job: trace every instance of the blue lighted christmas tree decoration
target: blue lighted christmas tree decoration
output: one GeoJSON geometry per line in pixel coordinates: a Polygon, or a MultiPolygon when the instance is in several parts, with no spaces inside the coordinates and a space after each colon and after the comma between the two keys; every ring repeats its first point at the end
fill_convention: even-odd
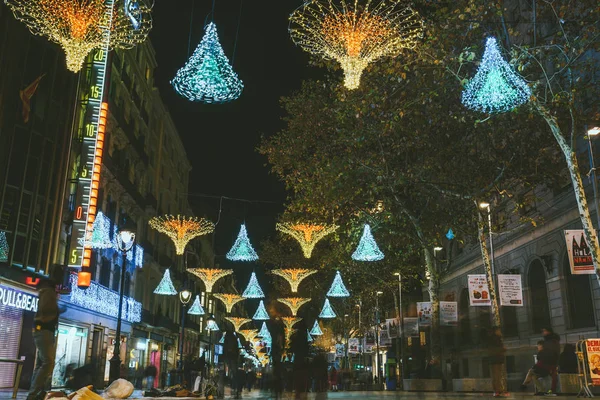
{"type": "Polygon", "coordinates": [[[311,336],[318,336],[323,335],[323,333],[320,327],[318,320],[315,320],[314,326],[313,327],[310,332],[309,332],[311,336]]]}
{"type": "MultiPolygon", "coordinates": [[[[102,213],[102,211],[98,211],[92,226],[92,230],[91,235],[87,241],[85,238],[80,239],[80,244],[96,249],[107,249],[118,248],[113,240],[110,239],[110,228],[111,222],[109,218],[102,213]]],[[[115,233],[117,230],[116,225],[114,229],[115,233]]]]}
{"type": "Polygon", "coordinates": [[[257,320],[263,320],[261,321],[269,320],[270,318],[267,312],[263,302],[261,299],[258,307],[252,319],[257,320]]]}
{"type": "Polygon", "coordinates": [[[343,282],[340,272],[336,270],[336,275],[332,284],[332,285],[327,293],[327,297],[349,297],[350,295],[349,291],[348,291],[343,282]]]}
{"type": "Polygon", "coordinates": [[[320,314],[319,313],[319,318],[323,319],[327,319],[336,318],[336,315],[330,303],[328,298],[326,298],[325,301],[323,308],[320,314]]]}
{"type": "Polygon", "coordinates": [[[247,298],[256,298],[256,299],[265,297],[263,292],[257,280],[256,276],[254,272],[252,272],[249,283],[242,295],[242,297],[247,298]]]}
{"type": "Polygon", "coordinates": [[[171,83],[178,93],[189,100],[207,103],[225,103],[239,98],[243,89],[243,84],[232,68],[219,42],[215,24],[211,22],[207,25],[204,37],[189,60],[176,74],[171,83]]]}
{"type": "Polygon", "coordinates": [[[455,237],[455,235],[452,229],[450,228],[446,234],[447,235],[445,235],[448,240],[453,240],[455,237]]]}
{"type": "Polygon", "coordinates": [[[467,84],[462,94],[462,103],[467,108],[489,114],[507,112],[519,106],[528,102],[531,95],[531,90],[527,84],[502,57],[495,38],[491,37],[487,39],[482,61],[476,74],[467,84]]]}
{"type": "Polygon", "coordinates": [[[0,231],[0,261],[4,262],[8,261],[9,251],[9,246],[6,238],[6,234],[4,231],[0,231]]]}
{"type": "Polygon", "coordinates": [[[195,315],[203,315],[206,313],[205,312],[202,306],[201,307],[199,296],[197,295],[193,304],[188,311],[188,314],[195,315]]]}
{"type": "Polygon", "coordinates": [[[170,276],[170,272],[167,268],[163,277],[158,285],[154,291],[154,294],[165,295],[176,295],[179,293],[175,289],[170,276]]]}
{"type": "Polygon", "coordinates": [[[220,344],[224,344],[225,342],[225,340],[226,332],[223,332],[221,338],[218,343],[220,344]]]}
{"type": "Polygon", "coordinates": [[[247,235],[245,224],[242,224],[240,231],[236,240],[234,244],[230,250],[226,255],[226,259],[233,261],[255,261],[259,259],[258,255],[252,246],[247,235]]]}
{"type": "Polygon", "coordinates": [[[307,339],[308,343],[314,342],[313,341],[313,339],[309,331],[308,330],[307,328],[307,339]]]}
{"type": "Polygon", "coordinates": [[[270,332],[269,332],[267,327],[266,322],[263,322],[262,326],[258,334],[257,333],[257,337],[261,338],[265,338],[267,336],[271,337],[270,336],[270,332]]]}
{"type": "Polygon", "coordinates": [[[370,226],[367,224],[365,224],[363,234],[361,238],[358,246],[355,251],[352,255],[352,259],[358,261],[378,261],[383,259],[384,255],[379,248],[371,232],[370,226]]]}

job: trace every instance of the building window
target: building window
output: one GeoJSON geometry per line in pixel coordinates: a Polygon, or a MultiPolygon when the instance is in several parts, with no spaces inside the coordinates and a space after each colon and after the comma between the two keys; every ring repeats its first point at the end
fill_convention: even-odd
{"type": "Polygon", "coordinates": [[[530,290],[530,318],[532,322],[532,328],[534,333],[538,333],[544,328],[549,328],[551,324],[549,305],[546,284],[546,276],[543,265],[540,260],[534,260],[530,265],[528,277],[528,283],[530,290]]]}
{"type": "Polygon", "coordinates": [[[586,328],[595,326],[594,306],[590,282],[590,275],[574,275],[571,273],[569,261],[566,254],[563,261],[564,271],[564,275],[566,283],[566,292],[567,296],[569,327],[572,329],[586,328]]]}
{"type": "Polygon", "coordinates": [[[460,340],[461,344],[465,345],[470,343],[471,339],[471,331],[469,313],[469,293],[467,288],[464,288],[461,292],[460,296],[459,309],[459,322],[460,340]]]}
{"type": "Polygon", "coordinates": [[[503,306],[505,307],[501,307],[502,326],[504,337],[514,337],[518,336],[518,329],[517,308],[515,307],[503,306]]]}

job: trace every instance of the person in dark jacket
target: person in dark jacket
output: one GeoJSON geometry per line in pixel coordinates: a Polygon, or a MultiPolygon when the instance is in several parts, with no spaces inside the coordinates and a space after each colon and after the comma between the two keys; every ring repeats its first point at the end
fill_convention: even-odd
{"type": "Polygon", "coordinates": [[[535,386],[536,393],[542,395],[540,394],[544,394],[543,388],[539,378],[547,377],[550,373],[550,372],[546,365],[547,365],[549,358],[549,351],[544,348],[544,341],[540,340],[537,344],[537,361],[528,372],[526,377],[524,381],[521,386],[521,390],[525,390],[527,386],[533,381],[535,386]]]}
{"type": "Polygon", "coordinates": [[[548,369],[552,378],[552,382],[551,391],[552,394],[556,393],[556,389],[558,380],[558,373],[557,369],[560,355],[560,337],[553,332],[551,328],[543,328],[542,332],[544,343],[544,350],[548,350],[548,358],[546,362],[548,369]]]}
{"type": "Polygon", "coordinates": [[[44,279],[37,285],[39,290],[37,311],[34,318],[33,338],[37,351],[37,360],[27,400],[35,400],[44,398],[48,382],[53,373],[55,357],[55,333],[58,324],[59,312],[55,282],[51,279],[44,279]]]}
{"type": "Polygon", "coordinates": [[[578,361],[577,356],[575,352],[575,346],[572,344],[565,344],[563,351],[560,355],[558,365],[559,373],[564,374],[574,374],[578,373],[578,361]]]}
{"type": "Polygon", "coordinates": [[[488,340],[489,361],[491,368],[492,383],[494,392],[494,396],[507,396],[507,391],[505,379],[503,379],[505,364],[505,354],[506,350],[503,343],[501,329],[498,327],[492,327],[488,340]]]}

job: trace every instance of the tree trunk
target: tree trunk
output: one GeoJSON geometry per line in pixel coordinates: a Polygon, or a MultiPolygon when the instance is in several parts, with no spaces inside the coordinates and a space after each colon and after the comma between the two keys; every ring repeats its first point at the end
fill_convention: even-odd
{"type": "Polygon", "coordinates": [[[595,270],[598,278],[600,279],[600,267],[599,262],[600,252],[600,248],[597,235],[593,225],[578,165],[576,154],[566,141],[562,134],[561,129],[555,117],[550,114],[545,108],[536,101],[534,105],[536,109],[545,120],[549,126],[553,135],[565,157],[572,183],[584,232],[590,251],[595,270]]]}
{"type": "Polygon", "coordinates": [[[432,321],[430,338],[431,360],[435,360],[439,361],[441,366],[441,345],[440,334],[439,305],[440,275],[439,270],[436,269],[432,254],[430,249],[424,247],[426,266],[430,276],[428,289],[431,305],[431,319],[432,321]]]}

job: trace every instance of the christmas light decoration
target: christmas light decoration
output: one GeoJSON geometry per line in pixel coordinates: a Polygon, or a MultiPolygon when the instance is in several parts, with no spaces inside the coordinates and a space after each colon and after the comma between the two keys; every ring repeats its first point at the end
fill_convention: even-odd
{"type": "Polygon", "coordinates": [[[230,250],[226,255],[226,259],[233,261],[255,261],[259,259],[259,258],[252,246],[247,235],[245,224],[242,224],[240,231],[236,240],[234,244],[230,250]]]}
{"type": "Polygon", "coordinates": [[[332,284],[332,285],[327,293],[327,297],[349,297],[350,295],[349,291],[348,291],[343,282],[340,272],[336,270],[336,275],[332,284]]]}
{"type": "Polygon", "coordinates": [[[257,333],[257,337],[265,339],[267,337],[271,337],[270,333],[267,327],[266,322],[264,322],[263,321],[262,326],[258,334],[257,333]]]}
{"type": "MultiPolygon", "coordinates": [[[[135,267],[139,267],[141,268],[143,267],[144,255],[144,251],[143,247],[137,244],[135,246],[135,267]]],[[[132,251],[131,249],[130,252],[132,251]]]]}
{"type": "Polygon", "coordinates": [[[213,296],[223,302],[226,308],[227,312],[227,313],[231,313],[233,306],[239,302],[240,302],[246,299],[237,294],[214,294],[213,296]]]}
{"type": "Polygon", "coordinates": [[[311,335],[309,331],[308,330],[307,328],[307,339],[308,343],[310,343],[314,341],[314,340],[311,335]]]}
{"type": "Polygon", "coordinates": [[[9,246],[6,238],[6,234],[4,231],[0,231],[0,261],[4,262],[8,261],[9,251],[9,246]]]}
{"type": "Polygon", "coordinates": [[[352,259],[358,261],[376,261],[384,259],[384,255],[379,248],[371,232],[370,226],[367,224],[365,224],[363,234],[360,240],[358,247],[352,255],[352,259]]]}
{"type": "Polygon", "coordinates": [[[191,268],[186,271],[196,276],[202,280],[206,288],[206,292],[211,293],[214,285],[218,280],[224,277],[233,273],[233,270],[214,269],[196,268],[191,268]]]}
{"type": "Polygon", "coordinates": [[[187,243],[194,238],[200,236],[210,233],[214,231],[214,224],[204,218],[192,217],[165,215],[167,216],[154,217],[149,220],[149,225],[154,229],[168,236],[174,243],[177,255],[183,255],[187,243]]]}
{"type": "MultiPolygon", "coordinates": [[[[71,303],[82,307],[86,309],[117,318],[119,306],[119,293],[111,290],[101,285],[94,281],[91,281],[89,287],[82,289],[78,287],[78,279],[77,274],[70,275],[71,291],[69,299],[71,303]]],[[[132,322],[141,322],[142,304],[129,297],[124,296],[122,306],[122,318],[127,321],[132,322]]]]}
{"type": "Polygon", "coordinates": [[[225,103],[239,98],[243,89],[243,84],[232,68],[219,42],[215,24],[211,22],[206,27],[204,36],[191,57],[183,67],[177,71],[176,75],[171,82],[176,92],[190,101],[198,101],[206,103],[225,103]]]}
{"type": "Polygon", "coordinates": [[[253,271],[248,284],[248,285],[242,295],[242,297],[247,298],[265,298],[264,293],[261,288],[257,280],[256,276],[254,272],[253,271]]]}
{"type": "Polygon", "coordinates": [[[301,247],[305,258],[310,258],[315,245],[323,238],[336,230],[339,227],[335,225],[326,225],[322,224],[318,225],[314,224],[298,223],[276,223],[276,229],[292,237],[297,240],[301,247]]]}
{"type": "Polygon", "coordinates": [[[327,59],[332,59],[340,63],[345,75],[345,85],[349,90],[358,88],[363,70],[371,63],[383,57],[395,57],[405,49],[415,48],[418,37],[422,36],[423,26],[420,16],[402,0],[394,0],[364,1],[359,5],[358,1],[336,0],[308,0],[291,15],[289,31],[293,42],[304,50],[327,59]]]}
{"type": "MultiPolygon", "coordinates": [[[[94,221],[92,231],[87,233],[90,237],[88,239],[82,238],[79,241],[81,245],[95,249],[109,249],[116,248],[114,241],[110,239],[110,229],[111,223],[110,219],[103,214],[102,211],[98,211],[94,221]]],[[[115,225],[115,230],[117,229],[115,225]]]]}
{"type": "Polygon", "coordinates": [[[297,293],[299,285],[304,279],[313,274],[317,272],[316,270],[300,269],[277,269],[270,271],[275,275],[277,275],[283,278],[290,284],[292,292],[297,293]]]}
{"type": "Polygon", "coordinates": [[[324,319],[329,319],[337,317],[330,303],[328,298],[326,298],[325,301],[323,308],[320,314],[319,313],[319,318],[324,319]]]}
{"type": "Polygon", "coordinates": [[[310,332],[309,332],[311,336],[318,336],[323,335],[323,333],[320,327],[318,320],[315,320],[313,327],[310,332]]]}
{"type": "Polygon", "coordinates": [[[126,13],[121,0],[6,0],[5,4],[12,10],[15,17],[26,25],[33,34],[47,37],[47,39],[60,45],[66,54],[67,68],[74,72],[78,72],[81,68],[85,58],[92,50],[105,47],[126,49],[131,48],[145,40],[152,26],[152,21],[150,15],[150,7],[139,1],[136,9],[130,9],[129,14],[141,23],[135,28],[130,18],[126,13]]]}
{"type": "Polygon", "coordinates": [[[292,315],[292,316],[296,316],[298,311],[301,306],[307,303],[312,299],[309,298],[300,298],[296,297],[292,298],[280,298],[276,300],[286,305],[291,309],[292,315]]]}
{"type": "Polygon", "coordinates": [[[162,279],[156,288],[153,293],[161,295],[176,295],[179,293],[175,289],[170,277],[170,273],[169,269],[166,269],[162,279]]]}
{"type": "Polygon", "coordinates": [[[290,347],[291,337],[292,335],[296,330],[292,328],[285,326],[287,327],[284,327],[285,344],[285,348],[289,348],[290,347]]]}
{"type": "Polygon", "coordinates": [[[247,323],[252,321],[252,319],[237,317],[225,317],[225,319],[231,323],[234,327],[234,331],[239,331],[241,327],[242,326],[247,323]]]}
{"type": "Polygon", "coordinates": [[[446,234],[447,235],[445,235],[448,240],[453,240],[455,237],[455,235],[452,229],[450,228],[446,234]]]}
{"type": "Polygon", "coordinates": [[[199,296],[197,295],[194,302],[188,311],[188,314],[195,315],[203,315],[206,313],[201,305],[199,296]]]}
{"type": "Polygon", "coordinates": [[[268,314],[264,305],[263,300],[260,300],[259,306],[258,307],[252,319],[255,320],[269,320],[270,318],[268,314]]]}
{"type": "Polygon", "coordinates": [[[531,90],[527,84],[502,57],[495,38],[491,37],[487,39],[482,61],[475,76],[467,84],[462,94],[462,102],[465,107],[477,111],[487,113],[500,113],[509,111],[528,102],[531,95],[531,90]]]}
{"type": "Polygon", "coordinates": [[[210,332],[215,331],[219,331],[220,329],[215,320],[213,319],[215,318],[208,318],[207,323],[205,330],[209,331],[210,332]]]}
{"type": "Polygon", "coordinates": [[[281,318],[284,324],[287,329],[291,330],[295,324],[303,320],[301,319],[303,318],[293,317],[283,317],[281,318]]]}
{"type": "MultiPolygon", "coordinates": [[[[225,340],[226,332],[223,332],[220,341],[219,339],[219,344],[224,344],[225,340]]],[[[239,338],[238,341],[239,343],[239,338]]]]}
{"type": "Polygon", "coordinates": [[[258,331],[257,330],[248,329],[244,330],[241,330],[236,333],[240,334],[246,341],[251,342],[255,339],[258,333],[258,331]]]}

